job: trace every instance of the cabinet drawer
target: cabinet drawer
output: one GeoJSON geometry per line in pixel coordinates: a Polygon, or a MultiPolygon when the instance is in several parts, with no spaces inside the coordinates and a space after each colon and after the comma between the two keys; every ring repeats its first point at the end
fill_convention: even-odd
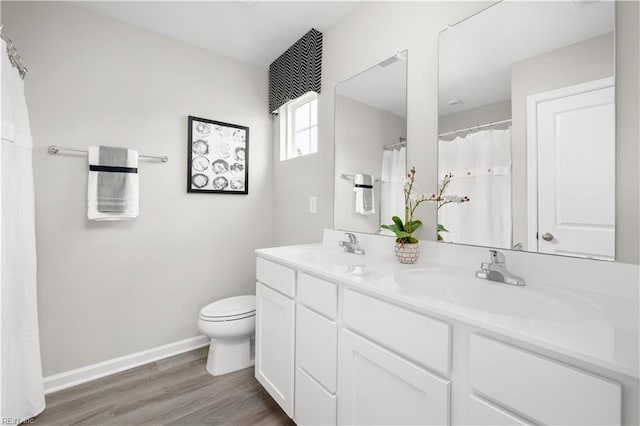
{"type": "Polygon", "coordinates": [[[328,390],[332,393],[336,393],[337,359],[337,324],[310,310],[298,304],[296,316],[296,366],[303,369],[328,390]]]}
{"type": "Polygon", "coordinates": [[[380,300],[345,289],[344,294],[343,320],[346,326],[397,352],[402,354],[416,362],[442,373],[448,376],[450,365],[450,326],[445,323],[380,300]]]}
{"type": "Polygon", "coordinates": [[[471,395],[469,403],[469,414],[470,416],[468,424],[480,426],[506,426],[515,425],[530,426],[531,424],[504,410],[495,406],[494,405],[475,396],[471,395]]]}
{"type": "Polygon", "coordinates": [[[332,319],[337,318],[337,285],[304,273],[298,273],[297,298],[301,303],[322,314],[332,319]]]}
{"type": "Polygon", "coordinates": [[[296,374],[295,420],[296,424],[301,426],[306,425],[336,425],[337,410],[336,403],[336,396],[329,393],[316,383],[301,369],[297,369],[296,374]]]}
{"type": "Polygon", "coordinates": [[[477,335],[472,335],[470,356],[471,364],[471,386],[477,391],[504,405],[540,423],[549,424],[586,425],[590,424],[607,425],[615,425],[621,423],[621,385],[608,380],[523,350],[477,335]]]}
{"type": "Polygon", "coordinates": [[[290,297],[295,297],[295,271],[292,269],[258,257],[256,264],[256,276],[258,281],[290,297]]]}

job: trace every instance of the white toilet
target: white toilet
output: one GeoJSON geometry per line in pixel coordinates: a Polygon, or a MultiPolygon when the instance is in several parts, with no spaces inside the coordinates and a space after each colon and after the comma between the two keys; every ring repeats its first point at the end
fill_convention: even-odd
{"type": "Polygon", "coordinates": [[[201,333],[211,338],[209,353],[206,368],[209,373],[215,376],[221,375],[249,367],[255,364],[251,348],[251,341],[255,332],[255,296],[250,295],[227,298],[214,302],[201,309],[198,321],[198,328],[201,333]]]}

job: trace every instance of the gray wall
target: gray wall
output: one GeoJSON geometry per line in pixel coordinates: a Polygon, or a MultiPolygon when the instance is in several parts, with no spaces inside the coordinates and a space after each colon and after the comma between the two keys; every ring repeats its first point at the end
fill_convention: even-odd
{"type": "MultiPolygon", "coordinates": [[[[607,77],[614,76],[614,35],[610,33],[512,64],[511,73],[512,115],[512,148],[513,170],[512,178],[513,240],[514,244],[520,242],[526,247],[528,243],[527,226],[527,127],[526,106],[527,96],[607,77]]],[[[617,247],[618,258],[627,254],[630,248],[617,247]]],[[[623,222],[617,224],[618,234],[625,231],[629,225],[623,222]]],[[[620,140],[619,145],[625,142],[620,140]]]]}
{"type": "MultiPolygon", "coordinates": [[[[333,89],[336,83],[365,69],[394,53],[405,49],[409,49],[408,75],[408,164],[417,166],[418,173],[417,180],[424,193],[437,185],[437,62],[438,32],[449,24],[454,23],[486,7],[489,3],[467,2],[432,2],[420,3],[364,2],[324,33],[323,62],[323,92],[319,99],[319,154],[292,162],[274,162],[274,179],[276,189],[275,210],[283,213],[274,218],[275,241],[279,244],[288,244],[319,241],[323,227],[332,227],[333,147],[333,89]],[[318,215],[307,214],[307,196],[318,195],[318,215]],[[302,228],[301,232],[291,233],[286,230],[302,228]]],[[[638,60],[638,2],[618,2],[616,16],[617,171],[617,216],[616,255],[620,262],[640,263],[640,218],[639,214],[640,194],[638,168],[639,149],[638,60]]],[[[419,238],[433,238],[435,234],[435,208],[425,205],[417,215],[425,224],[419,238]]]]}
{"type": "Polygon", "coordinates": [[[25,82],[33,132],[36,197],[39,308],[44,375],[49,375],[198,335],[196,324],[199,308],[218,298],[255,292],[254,249],[272,245],[272,208],[271,121],[267,109],[267,72],[64,3],[2,2],[4,30],[15,40],[30,72],[25,82]],[[250,195],[186,194],[186,130],[187,114],[250,126],[250,195]],[[140,215],[134,222],[94,223],[86,220],[87,159],[81,155],[47,155],[46,146],[52,144],[82,148],[96,143],[130,147],[144,154],[169,155],[168,164],[142,161],[140,165],[140,215]]]}
{"type": "MultiPolygon", "coordinates": [[[[380,230],[380,223],[381,187],[380,183],[374,184],[376,213],[368,216],[355,213],[355,196],[353,191],[354,181],[339,178],[340,173],[352,174],[357,173],[368,173],[375,179],[381,177],[383,152],[383,146],[399,142],[399,137],[406,137],[406,119],[342,96],[336,96],[335,145],[335,215],[334,220],[335,228],[361,232],[374,233],[380,230]]],[[[391,223],[391,218],[383,218],[384,223],[391,223]]]]}

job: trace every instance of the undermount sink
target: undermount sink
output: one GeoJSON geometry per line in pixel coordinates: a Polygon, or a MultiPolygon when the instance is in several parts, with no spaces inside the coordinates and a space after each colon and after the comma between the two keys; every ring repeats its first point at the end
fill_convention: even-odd
{"type": "Polygon", "coordinates": [[[466,272],[445,268],[435,269],[415,269],[396,273],[395,280],[399,287],[398,292],[405,295],[415,297],[429,297],[443,302],[497,315],[520,318],[538,318],[542,313],[547,320],[593,320],[601,318],[603,309],[589,300],[567,292],[547,288],[521,287],[492,282],[475,278],[466,272]]]}
{"type": "Polygon", "coordinates": [[[338,248],[318,247],[306,247],[295,249],[292,253],[295,257],[304,262],[311,262],[327,266],[366,266],[366,259],[364,255],[358,255],[345,252],[338,248]]]}

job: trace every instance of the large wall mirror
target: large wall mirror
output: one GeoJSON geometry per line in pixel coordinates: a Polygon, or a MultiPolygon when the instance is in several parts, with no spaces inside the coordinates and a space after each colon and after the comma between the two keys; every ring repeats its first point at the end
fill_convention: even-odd
{"type": "Polygon", "coordinates": [[[501,2],[443,31],[439,41],[439,117],[438,172],[441,178],[450,172],[454,175],[447,189],[448,195],[468,196],[471,201],[460,204],[451,203],[438,210],[438,223],[448,231],[439,233],[444,241],[458,243],[606,260],[614,260],[615,234],[615,148],[614,49],[615,2],[558,2],[501,2]]]}
{"type": "Polygon", "coordinates": [[[395,215],[403,216],[403,187],[406,170],[406,140],[407,124],[406,120],[407,50],[390,57],[337,85],[335,91],[335,152],[334,229],[371,233],[380,233],[380,218],[390,218],[395,215]]]}

